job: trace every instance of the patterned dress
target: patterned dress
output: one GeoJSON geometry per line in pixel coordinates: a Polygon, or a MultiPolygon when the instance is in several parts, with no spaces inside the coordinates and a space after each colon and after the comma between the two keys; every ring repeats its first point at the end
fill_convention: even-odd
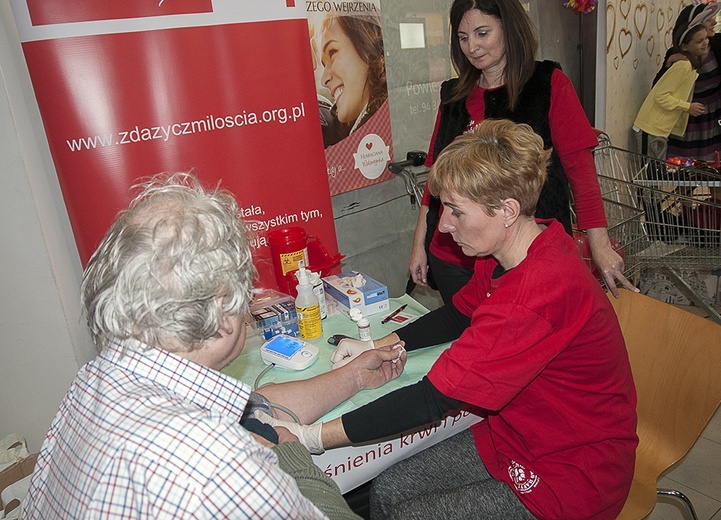
{"type": "MultiPolygon", "coordinates": [[[[720,56],[711,49],[703,64],[698,70],[699,75],[694,87],[693,102],[703,103],[706,108],[705,113],[699,116],[690,116],[687,127],[685,136],[681,137],[673,135],[669,136],[667,152],[667,157],[686,157],[696,160],[713,162],[715,159],[714,152],[721,152],[721,69],[719,65],[720,56]]],[[[717,38],[721,35],[717,35],[713,38],[717,38]]]]}

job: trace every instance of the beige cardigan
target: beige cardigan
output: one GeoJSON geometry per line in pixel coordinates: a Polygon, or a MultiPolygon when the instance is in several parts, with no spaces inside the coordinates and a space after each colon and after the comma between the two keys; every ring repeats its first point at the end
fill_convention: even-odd
{"type": "Polygon", "coordinates": [[[690,107],[695,81],[699,75],[688,60],[681,60],[674,63],[663,75],[649,93],[640,109],[633,125],[652,136],[667,137],[671,134],[681,136],[685,134],[689,116],[688,111],[690,107]]]}

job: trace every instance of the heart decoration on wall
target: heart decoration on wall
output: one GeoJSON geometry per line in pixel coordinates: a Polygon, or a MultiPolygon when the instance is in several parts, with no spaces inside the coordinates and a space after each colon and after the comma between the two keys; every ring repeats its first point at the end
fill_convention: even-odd
{"type": "Polygon", "coordinates": [[[650,58],[651,56],[652,58],[655,47],[655,37],[656,36],[652,35],[647,39],[646,44],[646,50],[649,56],[650,58]]]}
{"type": "Polygon", "coordinates": [[[621,54],[621,58],[623,58],[627,55],[631,48],[633,41],[633,37],[632,32],[625,28],[622,28],[619,32],[619,46],[621,54]]]}
{"type": "Polygon", "coordinates": [[[643,36],[646,28],[648,16],[648,8],[645,3],[641,3],[636,6],[634,12],[634,27],[639,39],[643,36]]]}
{"type": "Polygon", "coordinates": [[[615,8],[613,4],[609,2],[606,9],[607,25],[607,54],[610,53],[610,49],[614,39],[615,39],[616,21],[616,12],[615,8]]]}
{"type": "Polygon", "coordinates": [[[657,32],[659,32],[660,33],[665,25],[665,18],[664,14],[662,10],[658,10],[656,18],[657,28],[657,32]]]}
{"type": "Polygon", "coordinates": [[[620,12],[624,19],[627,19],[629,15],[631,6],[631,0],[620,0],[620,5],[619,3],[620,11],[620,12]]]}

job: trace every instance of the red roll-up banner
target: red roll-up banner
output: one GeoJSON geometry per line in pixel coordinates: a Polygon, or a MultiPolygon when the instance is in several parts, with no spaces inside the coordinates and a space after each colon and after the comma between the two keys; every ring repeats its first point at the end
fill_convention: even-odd
{"type": "Polygon", "coordinates": [[[80,255],[85,264],[119,210],[128,205],[128,189],[141,178],[165,171],[192,171],[208,184],[219,183],[237,196],[250,234],[261,286],[276,288],[266,234],[277,227],[299,226],[322,241],[332,256],[338,253],[308,37],[306,9],[289,0],[177,0],[102,2],[87,0],[11,0],[30,75],[80,255]]]}

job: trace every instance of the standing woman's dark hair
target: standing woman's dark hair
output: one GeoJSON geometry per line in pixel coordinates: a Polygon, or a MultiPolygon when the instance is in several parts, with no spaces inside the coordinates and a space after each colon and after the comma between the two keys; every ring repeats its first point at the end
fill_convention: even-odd
{"type": "Polygon", "coordinates": [[[494,0],[455,0],[450,8],[451,42],[451,56],[454,67],[459,77],[459,81],[449,102],[457,101],[466,97],[478,80],[482,72],[474,67],[464,55],[459,42],[458,32],[461,21],[465,13],[473,9],[477,9],[486,14],[498,18],[502,26],[506,54],[505,83],[507,89],[510,111],[515,110],[519,95],[524,86],[535,70],[535,59],[539,44],[537,32],[530,19],[520,3],[516,1],[494,0]]]}

